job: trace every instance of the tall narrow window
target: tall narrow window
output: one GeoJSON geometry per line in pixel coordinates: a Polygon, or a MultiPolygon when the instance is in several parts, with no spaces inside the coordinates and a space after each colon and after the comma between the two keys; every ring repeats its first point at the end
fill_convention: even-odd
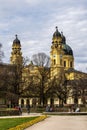
{"type": "Polygon", "coordinates": [[[56,60],[54,58],[54,66],[56,64],[56,60]]]}
{"type": "Polygon", "coordinates": [[[70,63],[70,67],[72,67],[72,60],[70,63]]]}
{"type": "Polygon", "coordinates": [[[60,59],[60,65],[62,65],[62,59],[60,59]]]}
{"type": "Polygon", "coordinates": [[[66,67],[66,61],[64,61],[64,67],[66,67]]]}

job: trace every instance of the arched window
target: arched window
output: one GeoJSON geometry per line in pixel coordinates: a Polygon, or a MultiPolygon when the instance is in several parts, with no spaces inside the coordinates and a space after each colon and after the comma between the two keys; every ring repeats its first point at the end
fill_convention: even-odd
{"type": "Polygon", "coordinates": [[[54,59],[53,63],[54,61],[54,66],[56,64],[56,60],[54,59]]]}
{"type": "Polygon", "coordinates": [[[21,107],[24,107],[24,99],[21,99],[21,107]]]}
{"type": "Polygon", "coordinates": [[[26,104],[30,104],[30,100],[28,98],[26,101],[26,104]]]}
{"type": "Polygon", "coordinates": [[[66,61],[64,61],[64,67],[66,67],[66,61]]]}
{"type": "Polygon", "coordinates": [[[72,67],[72,60],[70,63],[70,67],[72,67]]]}

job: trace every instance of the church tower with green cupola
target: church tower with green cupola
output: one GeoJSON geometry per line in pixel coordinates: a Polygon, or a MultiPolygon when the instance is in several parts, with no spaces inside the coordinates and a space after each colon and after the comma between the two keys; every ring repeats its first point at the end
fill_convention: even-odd
{"type": "Polygon", "coordinates": [[[74,68],[74,61],[73,52],[70,46],[66,44],[66,39],[64,35],[63,36],[63,32],[60,33],[58,29],[58,27],[56,27],[56,30],[53,35],[51,49],[50,55],[51,65],[51,69],[50,67],[51,73],[51,77],[57,76],[61,73],[64,73],[64,70],[68,70],[70,68],[74,68]]]}
{"type": "Polygon", "coordinates": [[[22,65],[23,59],[21,49],[21,45],[20,41],[17,36],[16,34],[16,37],[14,41],[13,40],[12,49],[10,60],[10,63],[13,64],[18,65],[22,65]]]}

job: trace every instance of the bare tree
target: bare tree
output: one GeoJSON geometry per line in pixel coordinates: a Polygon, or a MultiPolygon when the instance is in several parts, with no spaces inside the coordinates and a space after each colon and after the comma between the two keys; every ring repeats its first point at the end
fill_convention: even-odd
{"type": "Polygon", "coordinates": [[[1,64],[0,67],[0,94],[1,96],[5,101],[7,105],[9,100],[11,103],[12,104],[14,104],[18,102],[18,98],[17,89],[16,91],[17,87],[16,89],[14,85],[15,80],[14,77],[15,74],[14,71],[15,73],[14,68],[15,70],[14,66],[1,64]]]}
{"type": "Polygon", "coordinates": [[[39,97],[40,101],[39,104],[43,106],[45,103],[45,95],[46,85],[49,75],[49,66],[48,68],[49,64],[49,57],[44,53],[41,53],[33,55],[32,59],[33,63],[32,61],[32,66],[36,66],[38,72],[34,75],[33,73],[33,75],[29,75],[29,82],[24,82],[28,84],[24,86],[28,86],[24,88],[26,89],[24,90],[28,90],[27,94],[29,95],[27,96],[31,95],[29,96],[39,97]]]}
{"type": "MultiPolygon", "coordinates": [[[[62,105],[67,103],[66,102],[68,95],[68,91],[69,91],[67,87],[67,81],[64,75],[60,74],[56,76],[52,79],[50,81],[48,85],[48,88],[46,94],[47,92],[47,97],[49,97],[53,102],[53,99],[57,97],[58,98],[60,102],[59,101],[59,105],[60,105],[64,106],[62,105]]],[[[51,104],[53,104],[52,101],[51,104]]]]}
{"type": "Polygon", "coordinates": [[[23,57],[22,67],[24,68],[27,64],[29,64],[30,59],[27,57],[23,57]]]}
{"type": "Polygon", "coordinates": [[[20,92],[21,86],[23,82],[22,81],[22,71],[25,66],[26,62],[27,64],[28,59],[28,57],[26,61],[26,58],[25,58],[22,65],[11,65],[1,64],[0,67],[0,96],[1,94],[3,98],[4,97],[5,100],[7,100],[11,102],[11,104],[18,104],[18,99],[20,96],[20,92]],[[4,96],[3,97],[3,94],[6,95],[4,96]]]}
{"type": "Polygon", "coordinates": [[[82,103],[85,104],[86,103],[87,93],[87,79],[85,76],[84,78],[80,78],[68,81],[68,83],[71,87],[72,91],[72,94],[71,92],[72,96],[74,99],[75,104],[78,104],[78,99],[81,98],[82,103]]]}
{"type": "Polygon", "coordinates": [[[49,56],[42,52],[41,53],[35,54],[32,56],[32,60],[35,65],[43,67],[49,67],[50,61],[50,60],[49,56]]]}
{"type": "Polygon", "coordinates": [[[45,95],[46,85],[49,75],[49,68],[43,67],[38,66],[40,67],[36,67],[35,66],[34,64],[32,67],[34,70],[34,67],[36,68],[37,72],[35,71],[37,73],[34,74],[33,72],[33,76],[30,72],[30,69],[27,75],[27,78],[26,76],[24,77],[23,78],[23,84],[21,84],[25,87],[22,87],[21,91],[20,91],[23,96],[25,95],[31,97],[37,97],[41,100],[39,100],[39,104],[43,106],[45,103],[45,95]]]}

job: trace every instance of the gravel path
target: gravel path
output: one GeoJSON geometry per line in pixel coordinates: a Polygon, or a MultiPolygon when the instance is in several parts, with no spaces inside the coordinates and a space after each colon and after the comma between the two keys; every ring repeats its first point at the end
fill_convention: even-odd
{"type": "Polygon", "coordinates": [[[45,119],[45,120],[38,123],[24,130],[87,130],[87,116],[50,116],[49,118],[45,119]]]}

